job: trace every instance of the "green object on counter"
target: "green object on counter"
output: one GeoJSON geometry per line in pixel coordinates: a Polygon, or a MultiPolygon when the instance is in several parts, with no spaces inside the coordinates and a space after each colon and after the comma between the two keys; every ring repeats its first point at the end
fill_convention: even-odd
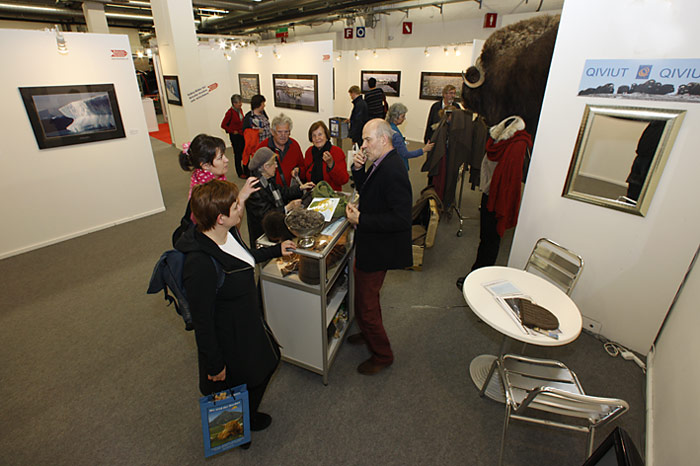
{"type": "Polygon", "coordinates": [[[345,194],[336,192],[326,181],[320,181],[314,188],[312,192],[312,197],[325,198],[341,198],[333,214],[332,218],[338,218],[344,216],[347,202],[347,197],[345,194]]]}

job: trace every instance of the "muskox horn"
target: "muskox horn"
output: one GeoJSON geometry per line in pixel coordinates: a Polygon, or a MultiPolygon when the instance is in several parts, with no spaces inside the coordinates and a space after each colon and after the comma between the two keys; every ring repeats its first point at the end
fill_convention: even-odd
{"type": "Polygon", "coordinates": [[[463,80],[465,85],[470,88],[474,89],[479,87],[483,84],[485,79],[485,75],[478,61],[477,64],[469,67],[466,71],[462,73],[463,80]]]}

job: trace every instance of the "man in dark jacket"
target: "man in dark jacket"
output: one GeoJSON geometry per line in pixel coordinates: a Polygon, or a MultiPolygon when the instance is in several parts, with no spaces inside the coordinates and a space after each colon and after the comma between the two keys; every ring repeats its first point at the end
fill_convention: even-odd
{"type": "Polygon", "coordinates": [[[372,356],[357,367],[359,373],[372,376],[393,363],[393,355],[388,337],[383,326],[380,302],[380,292],[387,270],[410,267],[412,263],[411,222],[412,189],[403,161],[392,145],[392,130],[386,121],[374,118],[364,126],[362,153],[355,155],[352,171],[360,196],[359,206],[348,203],[346,210],[348,221],[356,226],[356,256],[354,269],[355,285],[355,312],[361,333],[347,337],[350,344],[367,344],[372,356]],[[368,159],[372,163],[366,171],[365,164],[368,159]]]}
{"type": "Polygon", "coordinates": [[[362,132],[365,124],[368,120],[368,107],[362,96],[359,86],[353,84],[348,91],[353,105],[353,109],[349,121],[350,122],[349,135],[352,141],[360,146],[362,145],[362,132]]]}
{"type": "Polygon", "coordinates": [[[431,139],[434,131],[433,125],[439,122],[441,118],[439,112],[446,107],[452,105],[459,109],[461,108],[458,102],[455,100],[456,96],[456,90],[455,86],[448,84],[443,88],[441,100],[434,103],[431,107],[429,113],[424,136],[424,143],[428,143],[431,139]]]}

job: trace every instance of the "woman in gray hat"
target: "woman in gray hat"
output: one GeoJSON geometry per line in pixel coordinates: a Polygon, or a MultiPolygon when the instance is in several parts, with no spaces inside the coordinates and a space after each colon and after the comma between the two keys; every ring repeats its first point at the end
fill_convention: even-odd
{"type": "Polygon", "coordinates": [[[251,248],[255,248],[255,242],[263,233],[262,220],[267,212],[274,210],[286,213],[301,205],[302,190],[311,189],[315,186],[313,182],[308,182],[300,186],[288,187],[276,184],[277,161],[276,154],[267,147],[262,147],[256,151],[248,166],[251,176],[258,177],[260,189],[252,194],[246,202],[247,219],[250,243],[251,248]]]}

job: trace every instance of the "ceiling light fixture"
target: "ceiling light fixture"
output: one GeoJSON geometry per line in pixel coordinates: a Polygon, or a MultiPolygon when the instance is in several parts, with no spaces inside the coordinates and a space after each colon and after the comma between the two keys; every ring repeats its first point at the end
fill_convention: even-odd
{"type": "Polygon", "coordinates": [[[444,47],[444,52],[445,56],[448,56],[449,55],[449,51],[448,51],[447,47],[444,47]]]}
{"type": "Polygon", "coordinates": [[[342,52],[339,52],[338,56],[336,57],[336,61],[341,61],[342,57],[342,52]]]}
{"type": "Polygon", "coordinates": [[[147,57],[150,58],[152,57],[153,53],[151,48],[147,48],[145,51],[147,57]]]}
{"type": "Polygon", "coordinates": [[[263,55],[261,51],[260,53],[260,51],[256,46],[255,52],[258,58],[262,58],[263,55]]]}
{"type": "Polygon", "coordinates": [[[461,51],[456,47],[455,46],[454,51],[456,56],[460,56],[461,55],[461,51]]]}
{"type": "Polygon", "coordinates": [[[373,56],[374,58],[378,58],[378,55],[376,50],[373,51],[373,56]]]}
{"type": "Polygon", "coordinates": [[[142,50],[138,50],[136,54],[137,56],[137,58],[143,58],[144,56],[144,52],[142,50]]]}
{"type": "Polygon", "coordinates": [[[427,47],[426,47],[424,51],[424,55],[427,57],[430,56],[430,53],[427,47]]]}
{"type": "Polygon", "coordinates": [[[359,56],[357,52],[357,50],[354,55],[355,59],[358,60],[359,60],[359,56]]]}
{"type": "Polygon", "coordinates": [[[58,52],[63,55],[64,55],[68,54],[68,50],[66,42],[64,37],[62,34],[58,25],[56,25],[55,32],[58,52]]]}

